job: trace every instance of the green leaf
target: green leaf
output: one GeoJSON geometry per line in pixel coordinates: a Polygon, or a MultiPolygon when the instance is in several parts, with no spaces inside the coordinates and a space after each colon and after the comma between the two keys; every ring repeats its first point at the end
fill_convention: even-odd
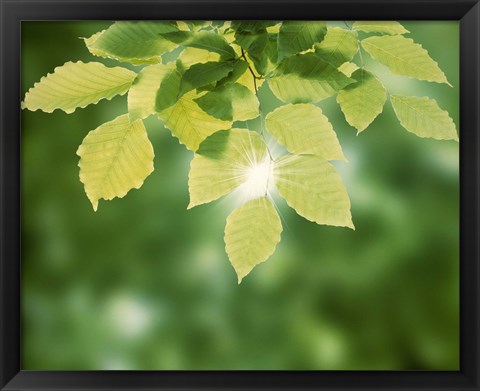
{"type": "Polygon", "coordinates": [[[259,102],[256,96],[246,87],[237,83],[229,83],[209,92],[196,100],[200,107],[209,114],[222,120],[232,121],[244,121],[255,118],[259,116],[259,102]]]}
{"type": "Polygon", "coordinates": [[[196,151],[203,140],[212,134],[218,131],[228,129],[232,126],[232,121],[223,121],[210,115],[201,109],[195,100],[203,96],[206,92],[197,93],[195,90],[189,92],[180,97],[173,105],[159,112],[158,109],[158,102],[164,83],[162,83],[157,100],[157,113],[160,119],[164,121],[166,127],[171,130],[172,134],[179,139],[180,143],[184,144],[189,150],[196,151]]]}
{"type": "Polygon", "coordinates": [[[146,130],[141,120],[130,123],[128,115],[122,115],[109,122],[105,123],[94,130],[89,132],[78,149],[76,154],[81,157],[79,162],[80,172],[80,179],[85,187],[85,191],[96,212],[99,199],[111,200],[116,197],[122,198],[132,189],[141,187],[145,179],[154,169],[153,163],[154,153],[153,148],[147,136],[146,130]]]}
{"type": "Polygon", "coordinates": [[[261,197],[250,201],[236,209],[227,217],[227,221],[225,229],[225,237],[226,251],[238,277],[238,284],[257,265],[265,261],[272,255],[281,239],[282,225],[279,217],[271,201],[265,197],[261,197]]]}
{"type": "Polygon", "coordinates": [[[185,72],[182,77],[180,87],[180,95],[193,89],[196,89],[218,81],[227,76],[234,69],[234,62],[208,62],[206,63],[193,65],[188,69],[185,72]]]}
{"type": "Polygon", "coordinates": [[[374,36],[367,38],[362,41],[362,46],[372,57],[388,67],[394,74],[412,77],[421,80],[425,80],[440,83],[445,83],[451,86],[446,77],[435,61],[431,58],[426,50],[420,45],[416,43],[410,38],[406,38],[400,35],[393,36],[374,36]]]}
{"type": "Polygon", "coordinates": [[[187,47],[191,47],[206,50],[220,54],[225,59],[235,59],[235,51],[222,36],[213,31],[201,31],[197,32],[181,32],[162,35],[170,40],[176,37],[175,42],[187,47]]]}
{"type": "Polygon", "coordinates": [[[188,25],[186,23],[179,21],[178,24],[179,30],[177,31],[162,33],[160,33],[161,36],[166,39],[174,43],[179,45],[184,43],[185,42],[193,36],[193,34],[189,29],[188,25]]]}
{"type": "Polygon", "coordinates": [[[254,33],[258,33],[256,32],[262,31],[278,23],[279,22],[273,21],[232,21],[231,26],[232,29],[239,32],[254,33]]]}
{"type": "Polygon", "coordinates": [[[172,68],[163,78],[161,82],[160,87],[157,92],[155,103],[155,112],[158,114],[177,103],[179,96],[181,79],[181,75],[177,68],[172,68]]]}
{"type": "Polygon", "coordinates": [[[404,128],[420,137],[428,137],[440,140],[453,140],[458,141],[458,137],[455,125],[448,113],[440,108],[435,100],[425,97],[407,96],[391,95],[390,99],[396,115],[401,124],[404,128]]]}
{"type": "Polygon", "coordinates": [[[220,55],[217,53],[202,49],[198,49],[193,47],[186,47],[183,51],[179,57],[179,59],[183,65],[185,69],[187,69],[195,64],[211,62],[220,60],[220,55]]]}
{"type": "Polygon", "coordinates": [[[323,41],[315,45],[315,53],[324,60],[337,67],[348,61],[352,60],[358,50],[358,37],[357,32],[336,27],[329,28],[323,41]]]}
{"type": "Polygon", "coordinates": [[[189,187],[190,201],[188,208],[213,201],[229,193],[249,180],[249,172],[256,164],[265,162],[268,157],[266,145],[258,133],[242,129],[234,129],[218,132],[207,138],[201,145],[191,162],[189,176],[189,187]]]}
{"type": "Polygon", "coordinates": [[[90,104],[94,104],[103,99],[111,100],[114,96],[126,94],[137,74],[127,69],[120,67],[109,68],[100,63],[94,62],[85,63],[79,62],[67,62],[62,66],[55,68],[54,73],[46,75],[26,93],[22,107],[34,111],[39,109],[45,112],[51,113],[56,109],[60,109],[68,113],[74,112],[76,108],[83,108],[90,104]]]}
{"type": "Polygon", "coordinates": [[[333,66],[322,60],[312,52],[307,54],[295,55],[284,60],[280,65],[275,75],[268,80],[269,85],[272,91],[277,98],[285,102],[294,103],[304,103],[320,101],[333,95],[338,91],[354,81],[340,72],[333,66]]]}
{"type": "Polygon", "coordinates": [[[279,33],[282,22],[276,22],[276,23],[271,25],[267,27],[266,28],[266,29],[268,33],[277,34],[279,33]]]}
{"type": "Polygon", "coordinates": [[[263,74],[266,69],[268,61],[266,54],[266,49],[269,38],[266,30],[262,29],[254,33],[242,32],[235,32],[235,43],[239,45],[248,55],[252,61],[258,73],[263,74]]]}
{"type": "Polygon", "coordinates": [[[387,97],[386,90],[380,81],[371,73],[363,69],[359,69],[351,75],[357,82],[349,85],[339,92],[337,96],[337,101],[347,121],[352,127],[356,128],[359,133],[366,129],[382,111],[387,97]]]}
{"type": "Polygon", "coordinates": [[[237,81],[247,70],[248,72],[248,64],[246,61],[242,60],[238,60],[234,63],[232,72],[229,73],[226,77],[222,79],[217,82],[217,86],[220,86],[228,83],[232,83],[237,81]]]}
{"type": "MultiPolygon", "coordinates": [[[[202,28],[207,28],[210,26],[212,26],[212,21],[204,21],[195,20],[191,21],[186,21],[186,23],[190,26],[192,30],[197,31],[202,28]]],[[[177,23],[178,25],[178,20],[177,23]]]]}
{"type": "Polygon", "coordinates": [[[222,36],[212,31],[202,31],[194,34],[192,38],[183,45],[194,47],[201,49],[208,50],[220,54],[223,58],[227,59],[231,59],[235,58],[235,53],[233,49],[222,36]]]}
{"type": "Polygon", "coordinates": [[[261,75],[265,75],[272,70],[277,60],[277,42],[276,34],[269,34],[266,29],[264,29],[254,33],[238,32],[235,33],[235,43],[239,45],[247,54],[250,60],[252,61],[256,71],[261,75]]]}
{"type": "Polygon", "coordinates": [[[360,68],[354,63],[352,62],[344,62],[340,67],[339,65],[338,70],[344,74],[348,77],[352,77],[350,76],[354,73],[353,72],[360,68]]]}
{"type": "Polygon", "coordinates": [[[249,68],[248,67],[248,62],[244,72],[235,80],[235,82],[243,85],[248,88],[251,92],[255,94],[257,91],[255,87],[256,86],[258,90],[263,84],[265,80],[264,78],[260,79],[254,80],[253,76],[249,68]]]}
{"type": "Polygon", "coordinates": [[[162,81],[166,76],[171,74],[174,64],[171,63],[166,65],[162,64],[156,64],[148,66],[142,69],[133,83],[128,93],[128,109],[131,122],[148,117],[150,115],[155,113],[155,108],[157,93],[160,87],[162,81]]]}
{"type": "Polygon", "coordinates": [[[266,38],[268,38],[265,50],[265,55],[267,59],[266,63],[265,68],[262,73],[263,75],[267,74],[272,71],[276,68],[276,64],[279,62],[278,57],[278,44],[277,40],[278,34],[268,33],[266,38]]]}
{"type": "Polygon", "coordinates": [[[323,40],[327,31],[326,22],[308,21],[284,21],[280,28],[278,36],[278,62],[285,58],[312,48],[314,44],[323,40]]]}
{"type": "Polygon", "coordinates": [[[355,21],[352,27],[354,30],[358,30],[369,33],[369,32],[386,34],[393,35],[401,35],[410,32],[402,26],[399,22],[395,21],[355,21]]]}
{"type": "Polygon", "coordinates": [[[301,156],[289,155],[276,161],[274,172],[275,184],[280,194],[286,201],[289,206],[296,210],[299,215],[311,221],[321,224],[354,228],[351,218],[349,197],[340,177],[333,166],[324,159],[316,156],[301,156]]]}
{"type": "Polygon", "coordinates": [[[159,34],[176,31],[177,27],[173,24],[169,22],[147,21],[122,21],[116,22],[107,29],[102,32],[95,34],[89,38],[85,39],[85,43],[89,51],[94,55],[106,58],[112,58],[124,62],[129,62],[133,64],[146,64],[157,63],[161,61],[161,55],[174,49],[176,45],[159,34]]]}
{"type": "Polygon", "coordinates": [[[242,49],[235,41],[235,34],[236,34],[234,30],[230,28],[227,28],[223,30],[219,30],[217,33],[223,37],[226,41],[232,48],[234,50],[236,59],[240,59],[239,58],[242,54],[242,49]]]}
{"type": "Polygon", "coordinates": [[[345,160],[342,150],[332,126],[320,108],[311,104],[290,104],[279,107],[267,115],[265,120],[266,128],[280,143],[286,147],[289,152],[296,154],[310,154],[320,156],[327,160],[345,160]]]}

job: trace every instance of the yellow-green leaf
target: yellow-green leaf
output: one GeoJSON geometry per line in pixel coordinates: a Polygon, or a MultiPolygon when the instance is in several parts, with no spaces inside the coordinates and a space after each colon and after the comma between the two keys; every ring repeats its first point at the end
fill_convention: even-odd
{"type": "Polygon", "coordinates": [[[385,88],[379,80],[371,73],[363,69],[359,69],[352,74],[352,78],[358,82],[349,85],[339,92],[337,96],[337,101],[348,123],[353,127],[357,129],[358,133],[367,128],[382,111],[387,96],[385,88]]]}
{"type": "Polygon", "coordinates": [[[396,115],[401,124],[404,128],[420,137],[428,137],[440,140],[453,140],[458,141],[457,131],[454,123],[448,113],[440,108],[435,100],[425,97],[391,95],[390,99],[396,115]]]}
{"type": "Polygon", "coordinates": [[[132,189],[141,187],[145,179],[154,169],[153,163],[154,153],[153,148],[147,136],[146,130],[141,120],[130,123],[128,115],[122,115],[111,121],[103,124],[94,130],[89,132],[78,149],[76,154],[81,157],[79,162],[80,172],[80,180],[84,185],[86,193],[96,212],[99,199],[111,200],[116,197],[122,198],[132,189]]]}
{"type": "Polygon", "coordinates": [[[225,62],[211,62],[196,64],[193,65],[183,73],[180,86],[180,95],[193,89],[196,89],[218,81],[225,77],[232,72],[234,65],[232,62],[225,62]]]}
{"type": "Polygon", "coordinates": [[[236,82],[244,73],[248,69],[248,65],[247,61],[241,60],[236,60],[234,63],[232,71],[225,77],[218,81],[214,86],[218,87],[225,84],[232,83],[236,82]]]}
{"type": "MultiPolygon", "coordinates": [[[[201,109],[195,100],[203,96],[206,92],[197,93],[194,89],[181,96],[173,105],[158,113],[158,115],[164,122],[166,127],[170,129],[173,135],[179,139],[180,143],[184,144],[189,150],[196,151],[202,141],[215,132],[231,128],[232,121],[224,121],[210,115],[201,109]]],[[[160,89],[159,93],[163,92],[160,89]]]]}
{"type": "Polygon", "coordinates": [[[348,77],[352,77],[350,76],[354,73],[353,72],[360,68],[354,63],[352,62],[344,62],[340,67],[339,65],[338,70],[344,74],[348,77]]]}
{"type": "Polygon", "coordinates": [[[372,57],[388,67],[394,74],[406,76],[421,80],[425,80],[440,83],[445,83],[450,85],[445,75],[436,62],[431,58],[426,50],[419,44],[415,43],[412,39],[404,37],[400,35],[392,36],[374,36],[367,38],[362,41],[362,46],[372,57]]]}
{"type": "Polygon", "coordinates": [[[230,192],[249,180],[249,173],[259,164],[264,164],[268,156],[266,145],[258,133],[242,129],[230,129],[232,130],[218,132],[207,138],[201,145],[191,162],[189,176],[189,187],[190,201],[188,208],[213,201],[230,192]]]}
{"type": "Polygon", "coordinates": [[[266,27],[267,32],[273,34],[278,34],[280,30],[282,23],[277,23],[271,26],[266,27]]]}
{"type": "Polygon", "coordinates": [[[238,32],[254,33],[265,30],[270,27],[275,25],[279,23],[276,21],[264,21],[252,20],[248,21],[242,20],[244,21],[232,21],[231,25],[230,27],[234,30],[238,32]]]}
{"type": "Polygon", "coordinates": [[[218,34],[214,31],[198,31],[194,32],[186,31],[179,31],[177,32],[162,34],[162,36],[176,43],[186,47],[192,47],[218,53],[225,59],[235,59],[235,52],[225,39],[223,35],[218,34]]]}
{"type": "Polygon", "coordinates": [[[337,68],[322,60],[316,55],[312,53],[307,53],[290,57],[284,60],[280,65],[276,72],[275,76],[268,79],[269,87],[277,98],[285,102],[292,103],[304,103],[320,101],[333,95],[338,91],[354,81],[337,70],[337,68]]]}
{"type": "Polygon", "coordinates": [[[240,75],[236,81],[236,83],[242,84],[243,85],[249,89],[252,93],[256,93],[255,85],[258,90],[261,86],[262,86],[265,80],[264,78],[260,79],[254,80],[253,76],[249,68],[247,67],[244,72],[240,75]]]}
{"type": "Polygon", "coordinates": [[[128,93],[128,109],[131,122],[148,117],[150,115],[155,113],[155,106],[157,94],[161,83],[164,78],[171,73],[174,68],[174,64],[156,64],[148,66],[142,69],[133,83],[128,93]]]}
{"type": "Polygon", "coordinates": [[[277,61],[277,35],[267,33],[266,29],[260,29],[256,32],[245,32],[237,31],[235,35],[235,43],[239,45],[245,52],[250,61],[254,64],[254,68],[258,74],[263,75],[267,74],[274,68],[277,61]]]}
{"type": "Polygon", "coordinates": [[[265,123],[268,131],[276,138],[278,142],[285,146],[289,152],[296,154],[310,154],[320,156],[327,160],[345,160],[342,150],[332,126],[320,108],[311,104],[289,104],[277,108],[266,116],[265,123]]]}
{"type": "Polygon", "coordinates": [[[276,161],[274,172],[275,184],[280,194],[286,201],[289,206],[296,210],[299,215],[311,221],[321,224],[354,228],[351,216],[349,197],[340,177],[333,166],[324,159],[316,156],[301,156],[289,155],[276,161]]]}
{"type": "Polygon", "coordinates": [[[278,35],[278,61],[280,62],[282,59],[292,55],[312,48],[315,43],[322,41],[324,38],[327,30],[325,22],[317,21],[284,21],[280,27],[278,35]]]}
{"type": "Polygon", "coordinates": [[[227,217],[227,221],[225,229],[225,237],[226,251],[231,262],[236,272],[239,283],[257,265],[265,261],[272,255],[281,239],[282,225],[279,217],[271,201],[266,197],[261,197],[250,201],[236,209],[227,217]]]}
{"type": "Polygon", "coordinates": [[[220,57],[220,54],[208,50],[191,47],[186,47],[183,51],[179,57],[179,59],[184,67],[184,68],[188,69],[190,67],[195,64],[205,63],[215,61],[219,61],[220,57]]]}
{"type": "Polygon", "coordinates": [[[404,34],[410,32],[402,25],[396,21],[355,21],[352,27],[355,30],[359,30],[365,32],[369,32],[386,34],[393,35],[399,35],[404,34]]]}
{"type": "Polygon", "coordinates": [[[256,95],[250,91],[247,87],[237,83],[229,83],[216,88],[196,100],[200,107],[209,114],[215,117],[223,120],[244,121],[259,117],[259,102],[256,95]]]}
{"type": "Polygon", "coordinates": [[[109,68],[100,63],[94,62],[85,63],[81,62],[67,62],[62,66],[55,68],[54,72],[45,76],[26,93],[22,107],[34,111],[39,109],[45,112],[51,113],[56,109],[60,109],[68,113],[74,112],[76,108],[83,108],[90,104],[94,104],[103,99],[109,100],[117,95],[122,95],[127,92],[136,76],[136,72],[120,67],[109,68]]]}
{"type": "Polygon", "coordinates": [[[133,64],[149,64],[161,62],[161,55],[166,52],[173,50],[177,45],[161,36],[161,33],[173,32],[178,30],[175,24],[170,22],[156,21],[120,21],[115,23],[105,30],[95,34],[89,38],[85,39],[85,43],[89,51],[94,55],[106,58],[112,58],[124,62],[129,62],[133,64]]]}
{"type": "Polygon", "coordinates": [[[320,43],[315,45],[315,53],[326,61],[337,67],[346,62],[352,60],[358,50],[358,43],[357,32],[336,27],[329,28],[325,37],[320,43]]]}
{"type": "Polygon", "coordinates": [[[213,31],[200,31],[192,34],[190,38],[186,42],[182,42],[182,45],[189,46],[201,49],[207,50],[218,53],[223,57],[227,59],[231,59],[235,58],[235,53],[233,49],[227,42],[224,37],[218,34],[213,31]]]}
{"type": "Polygon", "coordinates": [[[155,110],[157,114],[161,113],[161,112],[177,103],[179,98],[181,78],[181,73],[177,69],[177,67],[173,67],[163,78],[161,82],[160,87],[157,92],[155,103],[155,110]]]}

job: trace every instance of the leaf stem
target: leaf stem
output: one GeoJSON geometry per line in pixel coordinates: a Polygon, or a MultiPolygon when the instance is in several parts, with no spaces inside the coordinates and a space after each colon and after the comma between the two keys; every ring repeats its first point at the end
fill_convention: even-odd
{"type": "Polygon", "coordinates": [[[245,52],[242,47],[241,52],[242,52],[241,57],[244,59],[248,66],[248,68],[253,78],[254,88],[256,92],[257,90],[257,85],[256,80],[261,78],[258,75],[257,77],[246,57],[245,52]]]}
{"type": "MultiPolygon", "coordinates": [[[[254,86],[255,94],[259,103],[259,111],[261,123],[260,135],[265,143],[266,149],[269,156],[269,169],[270,171],[271,164],[275,161],[269,148],[268,143],[265,136],[265,124],[262,107],[260,98],[258,94],[258,88],[256,80],[262,78],[256,75],[246,57],[245,52],[242,47],[242,52],[241,57],[247,62],[249,70],[253,78],[253,82],[254,86]]],[[[268,194],[269,178],[267,178],[267,182],[265,190],[265,197],[268,194]]]]}

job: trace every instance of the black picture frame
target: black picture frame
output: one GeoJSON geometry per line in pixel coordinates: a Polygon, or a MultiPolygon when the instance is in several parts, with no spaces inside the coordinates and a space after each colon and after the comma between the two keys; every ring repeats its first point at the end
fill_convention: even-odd
{"type": "Polygon", "coordinates": [[[478,238],[480,173],[479,133],[480,129],[480,5],[477,0],[273,0],[116,0],[0,0],[1,45],[0,152],[0,226],[1,297],[0,337],[1,342],[0,385],[2,390],[128,390],[156,389],[161,390],[213,389],[218,390],[284,390],[325,389],[348,390],[358,389],[379,390],[389,389],[430,390],[480,390],[480,332],[479,321],[480,299],[480,271],[478,238]],[[21,326],[20,313],[20,271],[21,265],[20,196],[20,133],[20,21],[25,20],[137,20],[159,19],[213,19],[230,20],[234,19],[361,20],[460,20],[460,26],[460,258],[460,371],[24,371],[20,369],[21,326]]]}

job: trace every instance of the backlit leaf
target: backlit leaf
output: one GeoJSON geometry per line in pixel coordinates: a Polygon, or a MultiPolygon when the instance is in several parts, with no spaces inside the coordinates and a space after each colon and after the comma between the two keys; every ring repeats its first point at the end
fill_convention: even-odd
{"type": "Polygon", "coordinates": [[[196,100],[199,106],[210,115],[223,120],[244,121],[255,118],[259,116],[259,103],[257,97],[246,87],[237,83],[229,83],[209,92],[196,100]]]}
{"type": "Polygon", "coordinates": [[[276,23],[267,27],[266,28],[267,32],[273,34],[278,34],[280,30],[282,23],[276,23]]]}
{"type": "Polygon", "coordinates": [[[94,104],[103,99],[109,100],[117,95],[122,95],[127,92],[136,76],[136,72],[120,67],[109,68],[100,63],[94,62],[85,63],[81,62],[67,62],[62,66],[55,68],[53,73],[41,78],[26,94],[22,107],[34,111],[39,109],[49,113],[59,108],[67,113],[73,113],[76,108],[83,108],[90,104],[94,104]]]}
{"type": "Polygon", "coordinates": [[[257,89],[261,87],[265,80],[266,79],[260,79],[254,80],[254,78],[250,70],[247,66],[242,74],[235,80],[237,84],[238,83],[241,84],[248,88],[251,92],[256,93],[256,87],[257,89]]]}
{"type": "Polygon", "coordinates": [[[264,29],[254,33],[238,32],[235,35],[236,42],[247,54],[254,66],[257,73],[261,75],[265,75],[273,69],[277,59],[277,41],[276,34],[270,34],[264,29]]]}
{"type": "Polygon", "coordinates": [[[177,46],[172,42],[162,37],[161,33],[173,32],[177,30],[176,25],[170,22],[150,21],[120,21],[114,23],[107,29],[100,33],[95,34],[89,38],[85,39],[85,43],[89,51],[94,55],[107,58],[112,58],[121,61],[136,64],[146,64],[157,63],[161,61],[161,55],[174,49],[177,46]]]}
{"type": "Polygon", "coordinates": [[[374,36],[367,38],[362,41],[362,46],[372,57],[388,67],[394,74],[412,77],[421,80],[425,80],[440,83],[445,83],[450,85],[445,75],[434,60],[430,57],[427,51],[419,44],[415,43],[412,39],[404,37],[400,35],[392,36],[374,36]]]}
{"type": "Polygon", "coordinates": [[[363,69],[359,69],[351,75],[357,82],[349,85],[339,92],[337,96],[337,101],[349,124],[360,132],[367,128],[382,111],[387,96],[385,88],[379,80],[371,73],[363,69]]]}
{"type": "Polygon", "coordinates": [[[337,70],[337,68],[329,64],[312,53],[297,55],[285,59],[280,65],[275,75],[268,80],[269,86],[277,98],[285,102],[294,103],[304,103],[320,101],[333,95],[338,91],[354,81],[337,70]]]}
{"type": "Polygon", "coordinates": [[[352,29],[367,32],[380,33],[392,35],[401,35],[410,32],[402,26],[399,22],[395,21],[357,21],[353,23],[352,29]]]}
{"type": "Polygon", "coordinates": [[[357,32],[343,29],[337,27],[329,28],[323,41],[315,45],[315,53],[323,59],[333,65],[337,67],[348,61],[352,60],[358,50],[358,45],[357,32]]]}
{"type": "Polygon", "coordinates": [[[76,154],[81,157],[79,162],[80,172],[80,179],[85,187],[85,191],[96,212],[99,199],[111,200],[116,197],[122,198],[132,189],[141,187],[145,179],[154,170],[153,163],[154,154],[153,148],[147,136],[146,130],[141,120],[130,123],[128,115],[123,115],[111,121],[103,124],[94,130],[89,132],[78,149],[76,154]]]}
{"type": "Polygon", "coordinates": [[[160,33],[161,36],[166,39],[174,43],[179,45],[184,43],[188,41],[193,35],[193,33],[190,29],[188,25],[188,24],[181,22],[177,24],[179,28],[179,30],[171,32],[160,33]]]}
{"type": "Polygon", "coordinates": [[[266,197],[261,197],[250,201],[236,209],[227,217],[224,239],[228,256],[237,274],[239,283],[255,266],[267,260],[273,253],[281,238],[282,227],[280,219],[276,210],[271,201],[266,197]]]}
{"type": "Polygon", "coordinates": [[[174,64],[171,63],[166,65],[162,64],[156,64],[145,67],[139,73],[128,93],[128,109],[131,122],[148,117],[150,115],[155,113],[155,105],[157,93],[160,87],[160,85],[165,76],[169,75],[173,71],[174,64]]]}
{"type": "MultiPolygon", "coordinates": [[[[172,134],[179,139],[180,143],[184,144],[189,150],[196,151],[202,141],[215,132],[231,128],[232,121],[224,121],[210,115],[200,108],[195,100],[203,96],[206,92],[197,93],[194,89],[182,96],[171,106],[158,113],[159,118],[163,120],[167,128],[171,130],[172,134]]],[[[159,89],[159,95],[163,91],[159,89]]]]}
{"type": "Polygon", "coordinates": [[[235,58],[235,52],[222,35],[220,35],[213,31],[201,31],[197,32],[179,32],[166,34],[162,35],[166,38],[173,40],[183,46],[206,50],[217,53],[226,59],[231,59],[235,58]]]}
{"type": "Polygon", "coordinates": [[[179,59],[185,68],[187,69],[193,65],[196,64],[211,62],[220,60],[220,55],[217,53],[202,49],[198,49],[193,47],[186,47],[183,51],[179,57],[179,59]]]}
{"type": "Polygon", "coordinates": [[[248,181],[248,172],[258,163],[263,163],[268,156],[266,145],[258,133],[243,129],[230,129],[232,130],[218,132],[207,138],[201,145],[191,162],[189,176],[189,187],[190,201],[188,208],[213,201],[228,193],[248,181]]]}
{"type": "Polygon", "coordinates": [[[234,62],[208,62],[201,64],[195,64],[186,70],[182,76],[180,87],[180,95],[193,89],[199,88],[220,80],[228,75],[233,70],[234,62]]]}
{"type": "Polygon", "coordinates": [[[391,95],[390,99],[396,115],[401,124],[404,128],[420,137],[428,137],[440,140],[453,140],[458,141],[458,137],[455,125],[448,113],[440,108],[435,100],[425,97],[391,95]]]}
{"type": "Polygon", "coordinates": [[[233,66],[233,70],[225,77],[217,82],[216,86],[220,86],[228,83],[232,83],[237,81],[248,69],[248,64],[246,61],[242,60],[238,60],[234,62],[233,66]]]}
{"type": "Polygon", "coordinates": [[[273,21],[259,21],[254,20],[254,21],[231,21],[231,27],[233,30],[241,32],[254,33],[265,30],[269,27],[276,25],[279,22],[273,21]]]}
{"type": "Polygon", "coordinates": [[[353,72],[360,68],[354,63],[352,62],[344,62],[340,67],[339,65],[338,70],[344,74],[348,77],[352,77],[350,76],[354,73],[353,72]]]}
{"type": "Polygon", "coordinates": [[[226,41],[221,35],[219,35],[212,31],[200,31],[202,32],[195,33],[193,37],[188,41],[184,45],[211,51],[220,54],[223,58],[227,59],[231,59],[235,58],[235,53],[233,49],[226,41]]]}
{"type": "Polygon", "coordinates": [[[311,221],[321,224],[354,228],[351,217],[349,197],[340,177],[333,166],[324,159],[316,156],[301,156],[289,155],[276,161],[274,172],[275,184],[280,194],[293,209],[301,216],[311,221]]]}
{"type": "Polygon", "coordinates": [[[289,152],[296,154],[310,154],[320,156],[327,160],[345,160],[342,150],[332,126],[320,108],[311,104],[288,104],[278,108],[266,116],[265,122],[268,132],[272,134],[278,142],[285,146],[289,152]]]}
{"type": "Polygon", "coordinates": [[[308,21],[284,21],[281,26],[278,35],[278,61],[297,53],[307,50],[312,48],[314,44],[323,40],[327,31],[326,22],[308,21]]]}

